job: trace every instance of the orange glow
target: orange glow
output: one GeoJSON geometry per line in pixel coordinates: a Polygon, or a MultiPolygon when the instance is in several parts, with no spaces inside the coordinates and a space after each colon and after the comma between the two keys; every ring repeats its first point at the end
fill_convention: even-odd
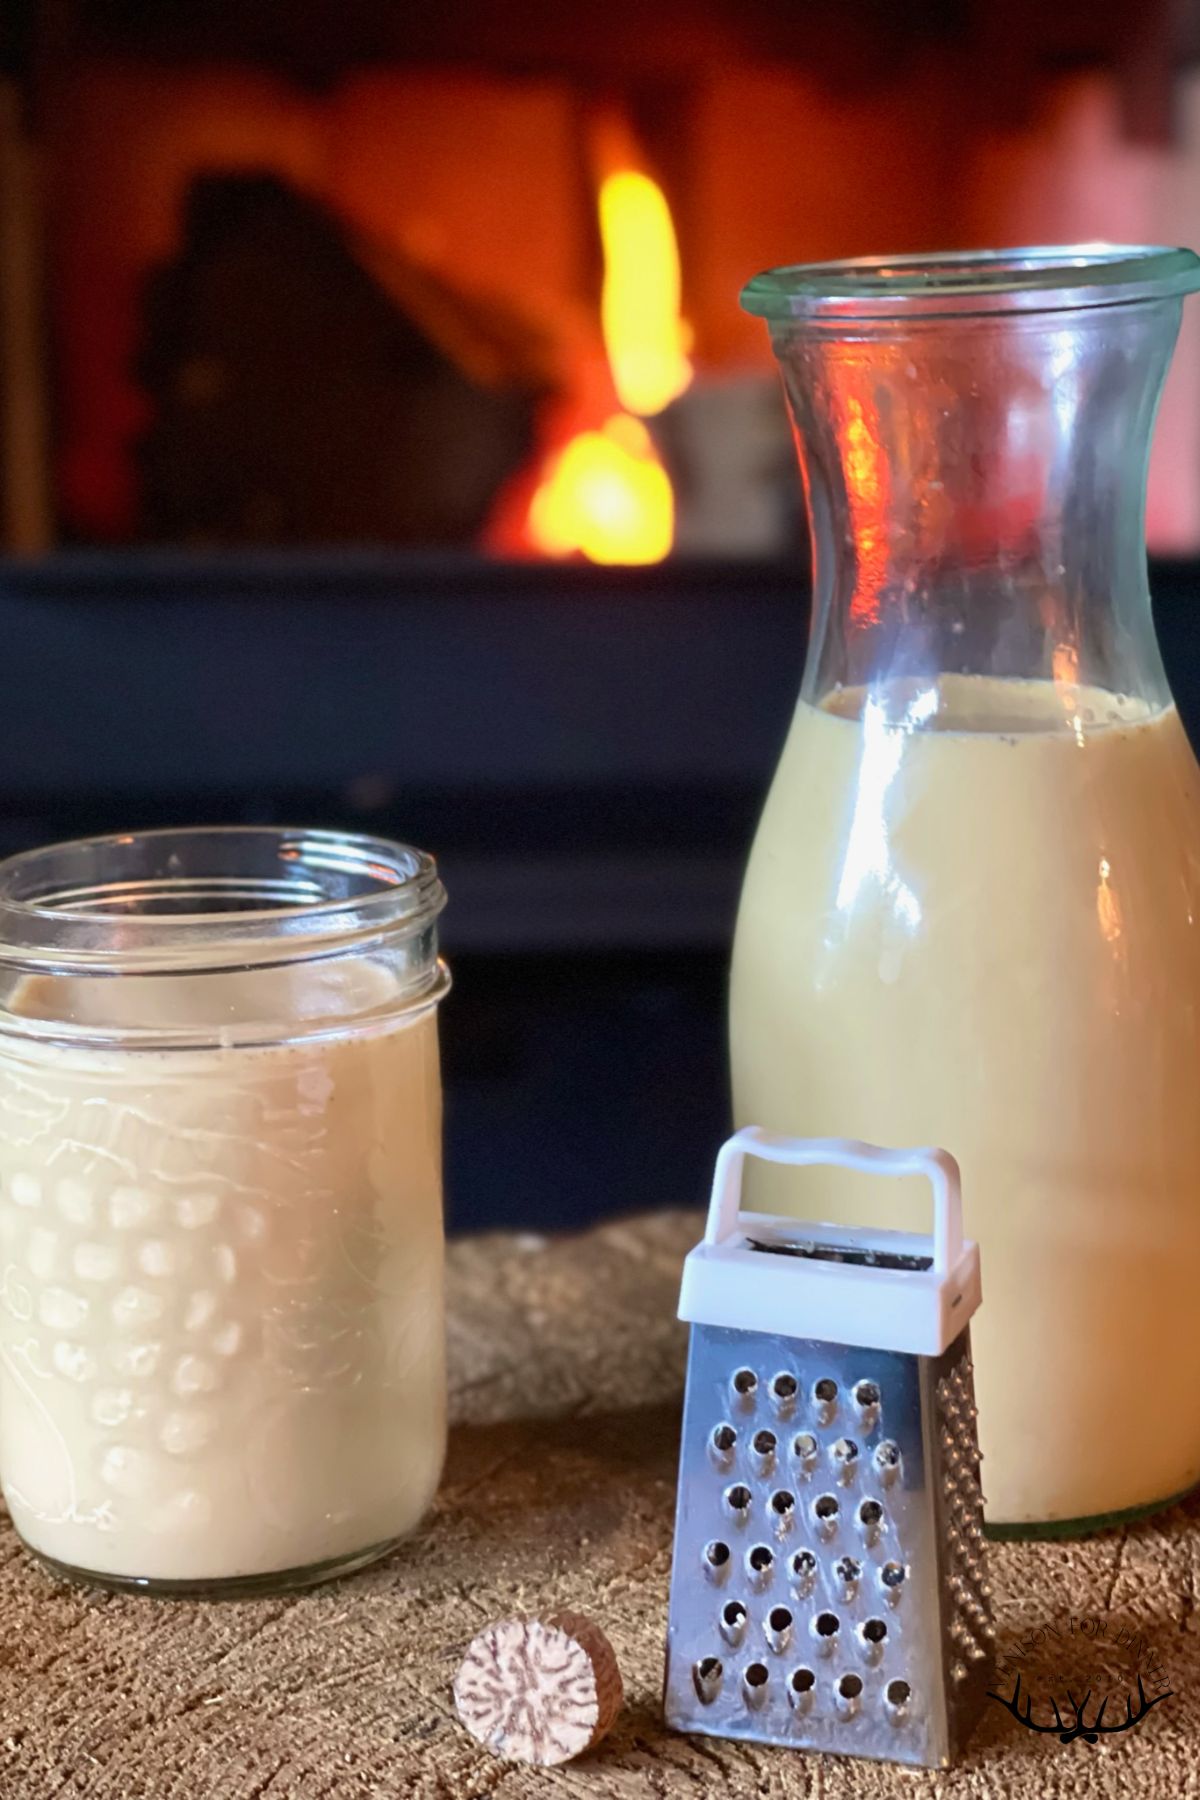
{"type": "Polygon", "coordinates": [[[1053,681],[1068,724],[1079,746],[1084,748],[1087,738],[1085,722],[1080,710],[1080,696],[1078,687],[1079,661],[1077,649],[1073,645],[1060,643],[1054,647],[1051,661],[1053,681]]]}
{"type": "Polygon", "coordinates": [[[1097,918],[1101,934],[1108,943],[1115,946],[1122,937],[1123,925],[1120,898],[1111,880],[1112,870],[1108,857],[1100,857],[1099,876],[1096,895],[1097,918]]]}
{"type": "Polygon", "coordinates": [[[626,410],[644,417],[657,414],[689,387],[693,373],[686,354],[688,334],[680,314],[681,276],[677,243],[665,194],[649,176],[626,168],[604,178],[599,192],[599,217],[605,267],[601,307],[602,332],[618,399],[626,410]]]}
{"type": "Polygon", "coordinates": [[[1061,643],[1055,646],[1052,655],[1052,673],[1054,682],[1057,687],[1074,689],[1078,683],[1079,661],[1077,648],[1072,644],[1061,643]]]}
{"type": "Polygon", "coordinates": [[[549,463],[532,502],[528,524],[535,546],[548,556],[564,557],[580,552],[592,562],[607,564],[642,564],[658,562],[668,554],[673,540],[674,504],[671,484],[643,424],[627,415],[617,413],[598,430],[578,433],[549,463]]]}
{"type": "Polygon", "coordinates": [[[890,498],[887,458],[878,441],[871,418],[859,399],[848,397],[843,432],[843,454],[858,573],[851,613],[855,625],[872,625],[878,623],[883,589],[886,583],[888,558],[887,514],[890,498]]]}

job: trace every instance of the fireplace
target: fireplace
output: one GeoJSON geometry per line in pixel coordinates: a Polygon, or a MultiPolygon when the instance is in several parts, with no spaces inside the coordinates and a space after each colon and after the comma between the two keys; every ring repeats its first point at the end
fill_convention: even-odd
{"type": "MultiPolygon", "coordinates": [[[[1200,183],[1200,95],[1173,7],[1088,0],[947,0],[913,9],[874,0],[611,0],[603,9],[449,0],[422,13],[374,0],[24,0],[0,20],[0,542],[0,628],[5,648],[0,853],[63,835],[181,821],[302,820],[411,838],[438,851],[451,896],[444,936],[458,981],[445,1016],[450,1190],[458,1223],[566,1224],[609,1209],[698,1199],[726,1122],[723,1005],[727,948],[744,854],[797,691],[808,589],[791,447],[764,334],[735,304],[746,275],[776,261],[1036,239],[1189,237],[1200,183]],[[628,375],[648,355],[650,387],[628,375]]],[[[1163,410],[1149,515],[1160,553],[1200,552],[1200,349],[1191,324],[1163,410]]],[[[1162,645],[1185,718],[1200,726],[1193,563],[1155,568],[1162,645]]]]}
{"type": "MultiPolygon", "coordinates": [[[[631,564],[673,556],[776,557],[794,550],[799,534],[786,427],[762,331],[735,304],[740,282],[772,261],[1037,239],[1186,237],[1200,180],[1200,95],[1179,10],[1160,0],[1137,9],[1071,0],[1047,12],[1022,0],[962,0],[899,10],[881,0],[668,0],[652,10],[616,0],[592,21],[568,20],[548,4],[457,0],[422,17],[376,0],[206,0],[160,8],[140,0],[58,0],[16,8],[1,136],[8,255],[22,250],[4,300],[9,544],[183,544],[198,548],[346,542],[468,549],[490,557],[631,564]],[[43,286],[50,299],[41,382],[30,374],[43,286]]],[[[1191,332],[1166,401],[1151,494],[1151,541],[1177,551],[1200,543],[1200,343],[1191,332]]]]}

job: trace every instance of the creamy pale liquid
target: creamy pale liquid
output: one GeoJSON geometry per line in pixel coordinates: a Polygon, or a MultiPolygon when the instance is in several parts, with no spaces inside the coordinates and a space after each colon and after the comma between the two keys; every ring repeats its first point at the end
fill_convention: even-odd
{"type": "MultiPolygon", "coordinates": [[[[158,1579],[216,1579],[303,1568],[380,1545],[412,1528],[434,1494],[444,1451],[440,1098],[435,1013],[282,1048],[133,1051],[62,1049],[0,1039],[0,1478],[15,1524],[30,1546],[77,1569],[158,1579]]],[[[197,1005],[201,982],[127,977],[117,981],[28,983],[16,1008],[33,1016],[178,1021],[197,1005]]],[[[331,995],[332,980],[310,970],[204,977],[203,1006],[210,1017],[216,982],[229,1023],[264,1017],[264,985],[302,982],[323,991],[272,995],[266,1016],[361,1011],[377,997],[369,991],[331,995]]],[[[349,977],[361,990],[377,973],[361,966],[349,977]]]]}
{"type": "MultiPolygon", "coordinates": [[[[850,1135],[890,1145],[945,1144],[962,1163],[967,1229],[981,1244],[984,1305],[972,1324],[988,1516],[994,1523],[1076,1519],[1157,1501],[1200,1480],[1200,1328],[1200,780],[1178,716],[1100,692],[1013,681],[948,676],[933,695],[893,689],[884,715],[851,691],[799,708],[751,857],[738,928],[732,984],[732,1048],[737,1121],[807,1135],[850,1135]],[[918,718],[936,698],[938,713],[921,731],[898,732],[882,721],[909,705],[918,718]]],[[[751,1166],[748,1203],[776,1210],[928,1230],[928,1188],[751,1166]]]]}

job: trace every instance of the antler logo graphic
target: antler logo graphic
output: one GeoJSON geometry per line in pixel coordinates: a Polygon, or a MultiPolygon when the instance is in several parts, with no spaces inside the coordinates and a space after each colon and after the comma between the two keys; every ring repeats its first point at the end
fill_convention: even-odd
{"type": "Polygon", "coordinates": [[[1132,1696],[1126,1693],[1126,1719],[1111,1723],[1103,1723],[1110,1695],[1102,1699],[1090,1724],[1085,1717],[1091,1694],[1090,1688],[1077,1703],[1068,1690],[1067,1697],[1072,1717],[1065,1720],[1056,1699],[1051,1695],[1050,1702],[1055,1717],[1051,1722],[1039,1723],[1034,1720],[1032,1699],[1026,1694],[1023,1711],[1021,1707],[1021,1676],[1018,1672],[1011,1698],[988,1689],[989,1696],[997,1701],[1028,1729],[1039,1734],[1054,1734],[1065,1745],[1080,1741],[1093,1748],[1102,1736],[1127,1731],[1138,1725],[1153,1707],[1171,1695],[1169,1689],[1148,1700],[1140,1673],[1137,1678],[1138,1708],[1135,1713],[1132,1696]]]}

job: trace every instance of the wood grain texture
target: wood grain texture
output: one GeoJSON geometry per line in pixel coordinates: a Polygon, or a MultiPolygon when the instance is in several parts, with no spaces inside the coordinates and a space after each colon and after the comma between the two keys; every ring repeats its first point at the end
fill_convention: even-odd
{"type": "Polygon", "coordinates": [[[681,1257],[700,1231],[695,1215],[669,1214],[609,1226],[571,1240],[492,1236],[455,1244],[450,1259],[453,1428],[446,1477],[432,1517],[404,1549],[371,1571],[299,1597],[234,1603],[150,1602],[61,1587],[39,1571],[0,1522],[0,1797],[4,1800],[531,1800],[594,1796],[608,1800],[992,1800],[1200,1793],[1200,1631],[1196,1611],[1200,1502],[1079,1545],[997,1545],[992,1552],[1001,1656],[1047,1619],[1106,1613],[1146,1634],[1170,1676],[1174,1694],[1137,1729],[1092,1749],[1032,1736],[991,1705],[965,1764],[940,1774],[667,1735],[659,1704],[685,1334],[673,1319],[681,1257]],[[469,1641],[493,1619],[582,1611],[611,1638],[625,1679],[626,1705],[609,1737],[580,1761],[546,1771],[497,1761],[455,1719],[451,1684],[469,1641]]]}

